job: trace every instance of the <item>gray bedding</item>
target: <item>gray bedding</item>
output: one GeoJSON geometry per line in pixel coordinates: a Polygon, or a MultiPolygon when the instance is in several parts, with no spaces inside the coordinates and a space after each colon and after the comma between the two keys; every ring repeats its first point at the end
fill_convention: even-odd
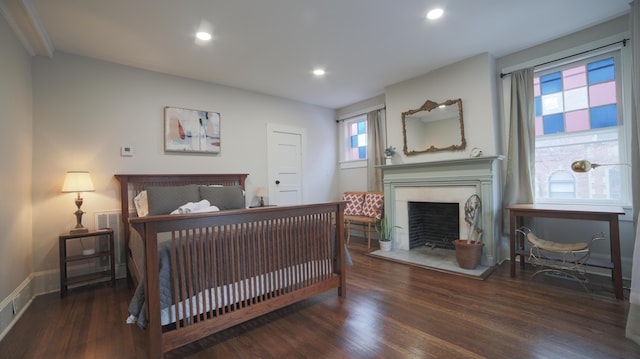
{"type": "MultiPolygon", "coordinates": [[[[170,243],[165,242],[159,246],[158,251],[159,274],[160,286],[160,299],[161,309],[170,306],[172,302],[171,277],[171,260],[170,243]]],[[[137,317],[136,324],[142,328],[146,328],[148,323],[146,315],[146,302],[143,281],[140,281],[129,304],[129,312],[132,316],[137,317]]]]}

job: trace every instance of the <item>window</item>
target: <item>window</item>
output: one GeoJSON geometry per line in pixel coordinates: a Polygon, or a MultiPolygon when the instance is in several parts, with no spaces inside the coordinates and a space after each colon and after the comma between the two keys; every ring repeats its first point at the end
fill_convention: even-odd
{"type": "Polygon", "coordinates": [[[346,146],[344,159],[347,161],[366,160],[367,158],[367,119],[366,115],[361,115],[344,121],[346,142],[346,146]]]}
{"type": "Polygon", "coordinates": [[[553,173],[549,178],[549,194],[550,198],[575,198],[575,179],[573,175],[568,171],[561,170],[553,173]]]}
{"type": "Polygon", "coordinates": [[[621,96],[622,86],[620,79],[620,50],[604,54],[536,72],[534,76],[535,116],[535,190],[536,202],[550,202],[616,204],[628,204],[630,196],[622,195],[629,192],[624,188],[627,181],[622,178],[628,175],[628,170],[621,166],[601,167],[586,173],[576,174],[567,170],[573,161],[583,159],[600,164],[615,164],[624,163],[626,158],[624,148],[624,126],[621,96]]]}

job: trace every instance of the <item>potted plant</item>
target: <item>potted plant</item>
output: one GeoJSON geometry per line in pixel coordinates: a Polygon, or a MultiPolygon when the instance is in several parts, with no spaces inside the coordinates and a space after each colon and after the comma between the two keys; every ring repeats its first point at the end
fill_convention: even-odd
{"type": "Polygon", "coordinates": [[[391,236],[393,228],[402,228],[396,225],[392,226],[389,225],[387,217],[385,215],[380,221],[375,224],[375,230],[379,235],[379,239],[380,247],[382,251],[390,251],[392,246],[391,236]]]}
{"type": "Polygon", "coordinates": [[[387,165],[391,165],[392,163],[392,158],[396,151],[396,149],[394,146],[390,146],[386,148],[385,148],[384,152],[385,156],[385,164],[387,165]]]}
{"type": "Polygon", "coordinates": [[[478,195],[474,194],[465,202],[465,222],[469,225],[469,229],[467,239],[458,239],[453,241],[456,251],[456,259],[460,267],[466,269],[474,269],[480,264],[482,252],[482,249],[484,245],[481,240],[483,229],[478,228],[481,216],[481,201],[478,195]]]}

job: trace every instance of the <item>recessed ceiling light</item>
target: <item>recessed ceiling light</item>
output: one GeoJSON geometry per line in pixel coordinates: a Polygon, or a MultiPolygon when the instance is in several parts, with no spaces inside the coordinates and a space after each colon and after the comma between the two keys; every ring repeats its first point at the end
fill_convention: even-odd
{"type": "Polygon", "coordinates": [[[200,32],[196,33],[196,37],[201,40],[206,41],[211,40],[212,37],[210,33],[201,31],[203,32],[200,32]]]}
{"type": "Polygon", "coordinates": [[[434,20],[440,18],[443,14],[444,13],[443,9],[439,8],[437,8],[432,10],[427,13],[427,19],[432,20],[434,20]]]}
{"type": "Polygon", "coordinates": [[[324,76],[326,73],[324,69],[318,68],[313,70],[313,74],[316,76],[324,76]]]}

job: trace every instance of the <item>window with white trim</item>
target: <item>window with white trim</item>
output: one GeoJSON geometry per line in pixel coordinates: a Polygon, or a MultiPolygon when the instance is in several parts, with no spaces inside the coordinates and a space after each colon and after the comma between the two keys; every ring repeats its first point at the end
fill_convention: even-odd
{"type": "Polygon", "coordinates": [[[559,203],[626,205],[630,203],[630,173],[627,166],[618,164],[626,162],[625,123],[623,113],[623,84],[621,80],[621,60],[620,49],[535,72],[534,79],[535,113],[535,192],[536,202],[559,203]],[[585,173],[575,173],[568,171],[572,162],[581,159],[600,164],[617,164],[613,166],[602,166],[585,173]]]}
{"type": "Polygon", "coordinates": [[[343,161],[350,161],[367,160],[367,115],[360,115],[343,121],[344,145],[344,150],[343,161]]]}

